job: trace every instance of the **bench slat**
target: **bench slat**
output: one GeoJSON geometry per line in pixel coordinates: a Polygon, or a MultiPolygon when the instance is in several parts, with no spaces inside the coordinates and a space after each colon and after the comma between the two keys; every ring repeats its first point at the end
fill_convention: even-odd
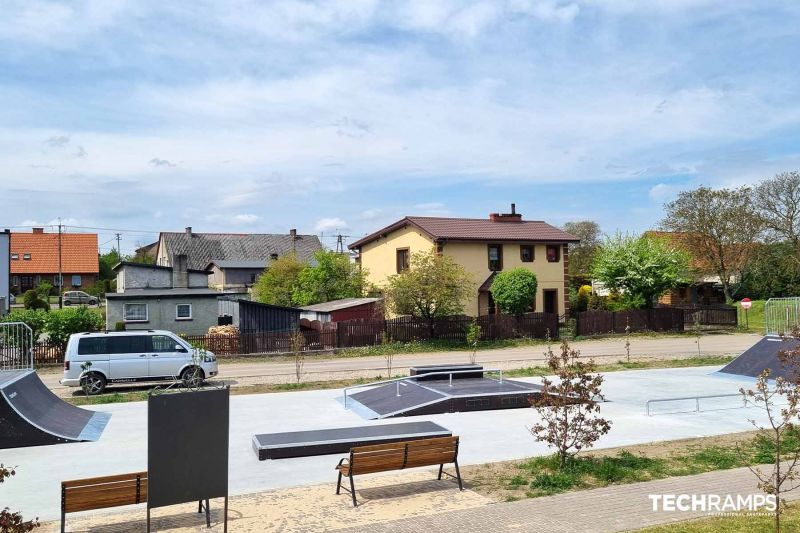
{"type": "Polygon", "coordinates": [[[133,479],[135,480],[137,475],[143,479],[147,479],[147,471],[143,472],[140,472],[125,474],[92,478],[88,478],[64,481],[62,482],[62,486],[67,488],[72,487],[96,485],[100,484],[133,479]]]}

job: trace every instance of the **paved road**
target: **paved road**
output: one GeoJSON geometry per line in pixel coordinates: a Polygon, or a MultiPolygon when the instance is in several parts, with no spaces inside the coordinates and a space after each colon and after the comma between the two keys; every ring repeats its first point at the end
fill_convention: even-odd
{"type": "MultiPolygon", "coordinates": [[[[386,372],[386,359],[382,356],[335,358],[308,356],[304,362],[303,371],[305,381],[315,381],[341,379],[356,377],[373,377],[386,372]]],[[[233,381],[233,386],[263,383],[278,383],[295,381],[295,366],[293,360],[249,362],[220,363],[220,378],[233,381]]],[[[677,337],[633,337],[631,344],[631,357],[635,359],[654,358],[664,359],[696,356],[699,352],[694,337],[677,337]]],[[[544,360],[545,345],[530,346],[488,350],[478,352],[477,360],[486,366],[507,369],[541,365],[544,360]]],[[[701,354],[706,356],[719,355],[737,355],[754,344],[761,337],[753,334],[734,333],[702,336],[700,343],[701,354]]],[[[580,350],[582,357],[593,357],[599,362],[616,361],[626,356],[623,336],[610,339],[588,340],[571,343],[573,348],[580,350]]],[[[435,363],[464,363],[469,361],[469,352],[449,351],[413,354],[395,355],[392,373],[403,372],[410,366],[435,363]]],[[[43,381],[52,389],[63,395],[70,393],[58,384],[61,374],[53,369],[41,371],[43,381]]]]}
{"type": "MultiPolygon", "coordinates": [[[[641,528],[707,516],[707,512],[701,511],[654,510],[649,495],[720,495],[723,502],[729,494],[735,501],[737,496],[759,495],[755,476],[746,468],[692,475],[641,483],[622,485],[500,504],[374,524],[370,526],[337,530],[341,533],[414,533],[422,531],[434,531],[442,533],[476,533],[512,531],[517,532],[581,533],[603,533],[636,530],[641,528]]],[[[792,500],[800,499],[800,493],[788,492],[785,499],[792,500]]]]}

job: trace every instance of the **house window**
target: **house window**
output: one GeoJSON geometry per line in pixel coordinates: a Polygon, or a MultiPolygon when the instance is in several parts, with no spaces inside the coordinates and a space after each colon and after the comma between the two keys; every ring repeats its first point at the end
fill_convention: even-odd
{"type": "Polygon", "coordinates": [[[547,245],[546,250],[547,262],[559,262],[560,258],[560,245],[547,245]]]}
{"type": "Polygon", "coordinates": [[[401,249],[397,249],[396,254],[396,269],[397,273],[399,273],[409,269],[409,258],[410,252],[408,248],[401,249]]]}
{"type": "Polygon", "coordinates": [[[17,253],[12,253],[11,256],[11,260],[19,260],[19,254],[17,253]]]}
{"type": "Polygon", "coordinates": [[[71,280],[71,285],[74,287],[80,287],[82,282],[81,276],[79,275],[72,275],[71,280]]]}
{"type": "Polygon", "coordinates": [[[490,271],[498,271],[502,270],[502,245],[496,244],[489,244],[488,247],[488,267],[490,271]]]}
{"type": "Polygon", "coordinates": [[[148,308],[147,304],[141,303],[125,303],[123,309],[123,320],[126,322],[148,322],[148,308]]]}
{"type": "Polygon", "coordinates": [[[520,245],[520,258],[521,262],[533,262],[534,258],[534,245],[520,245]]]}
{"type": "Polygon", "coordinates": [[[31,260],[31,254],[29,253],[24,253],[23,256],[23,260],[31,260]]]}
{"type": "Polygon", "coordinates": [[[192,320],[192,304],[176,304],[176,320],[192,320]]]}

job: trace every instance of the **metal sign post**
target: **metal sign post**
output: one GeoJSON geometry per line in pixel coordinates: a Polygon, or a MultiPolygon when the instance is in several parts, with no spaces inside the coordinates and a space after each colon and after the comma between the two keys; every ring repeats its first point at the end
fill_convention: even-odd
{"type": "Polygon", "coordinates": [[[746,325],[746,329],[749,329],[749,325],[748,312],[749,309],[752,305],[752,301],[748,298],[743,298],[740,303],[741,303],[741,307],[744,311],[745,313],[746,325]]]}

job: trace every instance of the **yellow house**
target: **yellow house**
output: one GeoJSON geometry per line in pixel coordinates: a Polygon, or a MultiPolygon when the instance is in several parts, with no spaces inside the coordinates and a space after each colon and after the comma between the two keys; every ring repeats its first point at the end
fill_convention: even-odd
{"type": "Polygon", "coordinates": [[[410,255],[417,252],[428,251],[435,247],[438,252],[449,256],[473,275],[477,288],[473,297],[466,303],[465,313],[472,316],[495,313],[495,306],[488,288],[497,272],[520,267],[526,268],[537,274],[538,290],[530,309],[564,315],[569,312],[568,289],[568,243],[578,242],[577,238],[545,222],[523,220],[512,203],[510,214],[491,213],[487,219],[449,218],[408,216],[353,243],[348,248],[357,251],[360,264],[368,270],[368,280],[377,286],[382,286],[388,277],[408,268],[410,255]]]}

